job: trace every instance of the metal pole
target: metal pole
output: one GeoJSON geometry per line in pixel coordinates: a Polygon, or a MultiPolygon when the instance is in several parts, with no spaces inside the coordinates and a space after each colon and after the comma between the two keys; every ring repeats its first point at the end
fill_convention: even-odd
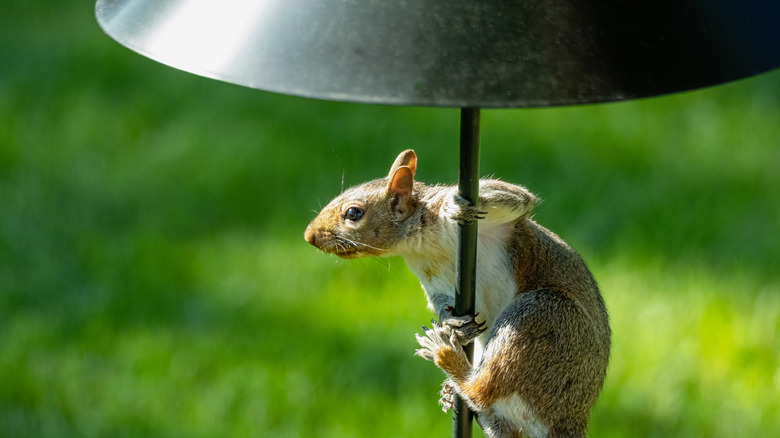
{"type": "MultiPolygon", "coordinates": [[[[456,283],[455,312],[458,316],[475,314],[476,261],[477,241],[477,220],[470,223],[461,223],[458,227],[458,246],[456,260],[456,283]]],[[[479,175],[479,142],[480,110],[473,108],[463,108],[461,112],[460,141],[460,159],[458,185],[459,195],[473,204],[478,201],[479,175]]],[[[471,438],[473,413],[469,410],[465,402],[456,396],[453,408],[453,438],[471,438]]],[[[473,344],[464,347],[469,360],[473,360],[473,344]]]]}

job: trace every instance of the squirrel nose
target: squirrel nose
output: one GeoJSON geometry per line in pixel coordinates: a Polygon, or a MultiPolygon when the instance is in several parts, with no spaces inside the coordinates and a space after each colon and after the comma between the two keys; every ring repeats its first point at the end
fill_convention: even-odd
{"type": "Polygon", "coordinates": [[[310,244],[314,246],[316,246],[316,239],[315,234],[311,227],[307,227],[304,233],[304,239],[310,244]]]}

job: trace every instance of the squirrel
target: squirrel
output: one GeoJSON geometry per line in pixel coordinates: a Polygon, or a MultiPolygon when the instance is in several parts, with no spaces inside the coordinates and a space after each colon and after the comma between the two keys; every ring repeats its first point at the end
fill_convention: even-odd
{"type": "Polygon", "coordinates": [[[370,181],[347,190],[330,202],[305,229],[304,239],[322,251],[346,258],[401,255],[420,281],[431,309],[440,321],[415,336],[421,348],[415,354],[434,362],[447,376],[439,400],[445,411],[452,407],[454,392],[465,400],[488,438],[530,437],[585,437],[590,413],[601,391],[609,358],[611,333],[606,308],[597,284],[580,256],[565,241],[530,218],[538,199],[525,188],[495,179],[480,179],[478,206],[458,196],[456,186],[429,185],[413,180],[418,159],[412,149],[399,154],[386,178],[370,181]],[[454,316],[456,247],[458,223],[478,220],[476,315],[454,316]],[[462,346],[474,342],[474,366],[469,361],[462,346]]]}

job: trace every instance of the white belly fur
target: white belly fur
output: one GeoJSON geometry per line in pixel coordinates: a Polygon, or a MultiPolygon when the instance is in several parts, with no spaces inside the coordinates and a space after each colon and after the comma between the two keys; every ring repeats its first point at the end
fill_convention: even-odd
{"type": "MultiPolygon", "coordinates": [[[[511,232],[511,224],[503,224],[499,226],[480,228],[478,236],[475,308],[480,320],[484,319],[491,327],[497,316],[515,297],[516,287],[511,259],[505,248],[505,242],[511,232]]],[[[455,262],[456,242],[452,239],[441,238],[437,243],[440,255],[436,264],[439,268],[433,278],[427,278],[425,274],[431,258],[429,255],[415,251],[410,254],[402,254],[409,267],[418,278],[429,299],[434,296],[443,294],[455,298],[455,262]]],[[[439,309],[430,309],[438,313],[439,309]]],[[[450,226],[455,227],[454,223],[450,226]]]]}
{"type": "Polygon", "coordinates": [[[504,225],[479,230],[478,246],[477,250],[476,310],[487,322],[488,326],[492,326],[498,316],[510,303],[516,295],[517,289],[510,257],[505,247],[505,243],[511,232],[511,224],[503,224],[504,225]]]}
{"type": "MultiPolygon", "coordinates": [[[[517,290],[511,258],[504,246],[512,231],[512,224],[501,224],[496,226],[479,228],[477,254],[477,270],[475,307],[480,321],[484,318],[489,328],[493,326],[497,317],[510,303],[515,298],[517,290]]],[[[441,238],[437,242],[450,260],[442,264],[444,268],[434,278],[427,278],[424,274],[428,259],[420,254],[405,254],[404,257],[409,267],[420,280],[432,306],[430,298],[440,294],[451,296],[454,300],[455,290],[455,258],[456,246],[453,239],[441,238]]],[[[522,431],[526,437],[547,437],[547,429],[533,414],[526,403],[517,394],[497,401],[493,406],[495,414],[522,431]]],[[[488,331],[474,340],[474,358],[472,363],[479,364],[483,354],[488,331]]]]}
{"type": "Polygon", "coordinates": [[[536,418],[525,402],[517,395],[513,395],[499,400],[493,405],[494,415],[502,418],[509,423],[514,425],[525,436],[531,438],[539,438],[548,436],[548,431],[544,424],[536,418]]]}

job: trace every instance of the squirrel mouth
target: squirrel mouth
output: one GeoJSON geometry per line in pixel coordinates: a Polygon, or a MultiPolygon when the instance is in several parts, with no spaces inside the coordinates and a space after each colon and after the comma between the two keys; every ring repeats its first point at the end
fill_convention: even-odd
{"type": "Polygon", "coordinates": [[[341,238],[331,233],[324,233],[309,227],[305,232],[304,237],[307,242],[324,252],[329,254],[333,254],[341,258],[348,259],[370,256],[376,256],[382,253],[367,245],[363,245],[352,241],[341,238]]]}
{"type": "Polygon", "coordinates": [[[335,239],[331,236],[317,236],[307,230],[305,237],[309,243],[322,251],[329,254],[333,254],[341,258],[349,259],[359,257],[363,254],[354,244],[335,239]]]}
{"type": "Polygon", "coordinates": [[[377,255],[368,248],[362,248],[350,242],[347,243],[340,241],[339,242],[335,242],[328,248],[321,248],[324,252],[336,255],[341,258],[348,259],[377,255]]]}
{"type": "Polygon", "coordinates": [[[362,256],[363,254],[356,250],[336,250],[334,251],[325,251],[337,256],[341,258],[348,259],[357,258],[362,256]]]}
{"type": "Polygon", "coordinates": [[[379,255],[370,248],[362,248],[351,243],[337,242],[331,242],[327,245],[318,248],[326,253],[335,255],[344,259],[349,259],[379,255]]]}

